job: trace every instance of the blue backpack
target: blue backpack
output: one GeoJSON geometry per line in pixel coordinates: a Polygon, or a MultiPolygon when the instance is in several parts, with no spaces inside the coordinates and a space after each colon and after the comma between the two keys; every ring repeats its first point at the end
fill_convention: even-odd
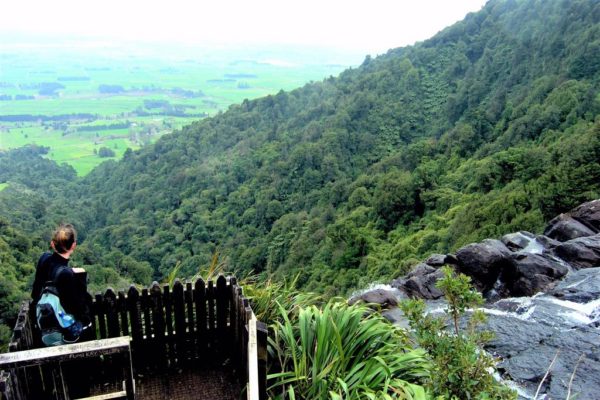
{"type": "Polygon", "coordinates": [[[66,344],[76,342],[81,334],[82,328],[80,323],[76,321],[73,315],[67,313],[61,304],[56,285],[56,278],[67,268],[63,266],[55,269],[52,279],[46,282],[39,300],[36,307],[36,318],[38,327],[42,335],[42,341],[45,346],[53,346],[66,344]]]}

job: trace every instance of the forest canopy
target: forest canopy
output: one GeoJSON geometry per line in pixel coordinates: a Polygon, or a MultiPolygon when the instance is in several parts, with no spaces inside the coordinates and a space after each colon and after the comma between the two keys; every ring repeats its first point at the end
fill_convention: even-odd
{"type": "MultiPolygon", "coordinates": [[[[59,221],[75,223],[83,240],[73,261],[89,269],[93,285],[159,282],[176,267],[183,277],[192,275],[218,252],[226,259],[227,271],[241,275],[261,273],[277,279],[296,276],[301,287],[329,295],[343,294],[355,288],[403,274],[420,259],[433,252],[448,252],[471,242],[518,230],[539,231],[548,219],[580,203],[600,196],[600,24],[600,3],[593,1],[492,0],[482,9],[426,41],[373,58],[368,56],[360,67],[298,89],[231,106],[228,111],[186,127],[138,151],[128,150],[121,162],[107,161],[83,178],[77,178],[71,167],[55,165],[31,148],[0,153],[0,182],[11,182],[0,194],[0,214],[6,227],[32,243],[20,253],[32,258],[31,249],[45,248],[50,230],[59,221]]],[[[19,289],[25,287],[22,262],[7,263],[19,289]]],[[[10,241],[0,249],[1,257],[16,256],[10,241]]]]}

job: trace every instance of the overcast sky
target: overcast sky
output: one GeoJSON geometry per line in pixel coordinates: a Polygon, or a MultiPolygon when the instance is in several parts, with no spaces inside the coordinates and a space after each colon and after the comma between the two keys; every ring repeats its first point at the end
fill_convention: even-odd
{"type": "Polygon", "coordinates": [[[3,0],[0,27],[0,40],[6,41],[10,32],[70,35],[78,39],[90,37],[153,42],[157,41],[204,45],[211,44],[296,44],[332,47],[379,55],[391,48],[407,45],[429,38],[442,29],[463,18],[467,13],[480,10],[487,0],[304,0],[300,1],[276,0],[160,0],[3,0]]]}

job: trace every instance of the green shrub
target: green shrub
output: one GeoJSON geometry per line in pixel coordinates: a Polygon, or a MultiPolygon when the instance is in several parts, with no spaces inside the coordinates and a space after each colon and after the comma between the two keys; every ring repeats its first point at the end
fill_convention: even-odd
{"type": "Polygon", "coordinates": [[[516,394],[496,381],[489,371],[494,368],[494,359],[480,349],[493,337],[490,332],[478,330],[478,326],[485,321],[486,315],[480,310],[474,310],[467,320],[466,329],[461,329],[460,321],[467,309],[476,307],[483,302],[481,295],[470,287],[470,278],[461,274],[455,275],[451,267],[443,267],[444,277],[436,284],[443,292],[448,303],[447,311],[445,317],[435,317],[425,313],[425,303],[421,300],[409,300],[402,303],[401,307],[408,319],[420,346],[426,350],[433,364],[432,371],[427,386],[436,394],[448,399],[516,399],[516,394]]]}

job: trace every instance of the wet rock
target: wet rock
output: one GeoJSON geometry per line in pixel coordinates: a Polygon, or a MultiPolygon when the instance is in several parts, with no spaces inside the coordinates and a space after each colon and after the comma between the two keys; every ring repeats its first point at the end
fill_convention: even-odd
{"type": "Polygon", "coordinates": [[[436,267],[444,266],[446,263],[446,255],[440,254],[433,254],[424,262],[428,265],[436,267]]]}
{"type": "Polygon", "coordinates": [[[549,222],[549,226],[544,230],[544,235],[557,240],[563,242],[580,237],[584,237],[594,235],[596,232],[577,220],[566,214],[561,214],[549,222]]]}
{"type": "Polygon", "coordinates": [[[456,252],[456,256],[458,260],[459,271],[471,277],[476,287],[483,292],[493,288],[494,284],[501,272],[505,267],[510,265],[510,251],[500,240],[487,239],[479,243],[474,243],[463,247],[456,252]]]}
{"type": "Polygon", "coordinates": [[[554,254],[568,263],[577,269],[582,268],[600,267],[600,233],[593,236],[576,238],[563,243],[558,246],[553,250],[554,254]]]}
{"type": "Polygon", "coordinates": [[[511,265],[503,273],[501,278],[512,296],[530,296],[538,292],[543,291],[550,287],[556,280],[566,275],[568,271],[568,267],[547,256],[536,254],[531,254],[519,253],[511,255],[510,260],[511,265]]]}
{"type": "Polygon", "coordinates": [[[572,217],[596,232],[596,233],[600,233],[600,199],[598,200],[594,200],[583,204],[570,211],[570,214],[572,217]]]}
{"type": "Polygon", "coordinates": [[[600,307],[597,307],[590,315],[590,317],[591,321],[589,325],[591,327],[597,328],[600,327],[600,307]]]}
{"type": "Polygon", "coordinates": [[[537,235],[536,237],[536,241],[542,245],[546,250],[550,250],[561,244],[562,243],[549,237],[544,235],[537,235]]]}
{"type": "Polygon", "coordinates": [[[403,329],[410,329],[410,325],[408,320],[400,309],[401,308],[391,308],[382,312],[382,316],[395,325],[403,329]]]}
{"type": "Polygon", "coordinates": [[[411,271],[404,277],[406,278],[410,278],[422,276],[435,272],[437,269],[425,263],[420,263],[411,269],[411,271]]]}
{"type": "Polygon", "coordinates": [[[528,246],[531,241],[536,239],[535,235],[529,232],[525,231],[521,231],[514,233],[508,234],[503,236],[501,240],[511,251],[518,251],[524,249],[528,246]]]}
{"type": "MultiPolygon", "coordinates": [[[[578,367],[573,383],[571,394],[578,393],[577,399],[597,399],[597,389],[600,385],[600,330],[594,327],[596,308],[593,307],[597,301],[583,305],[558,300],[548,295],[540,295],[530,298],[518,298],[504,299],[488,306],[485,310],[488,318],[484,328],[495,332],[495,338],[486,346],[486,350],[502,359],[498,366],[510,378],[521,386],[529,396],[533,395],[554,357],[558,354],[555,364],[541,392],[553,399],[566,398],[569,380],[580,357],[585,355],[578,367]]],[[[573,288],[592,286],[600,287],[600,273],[579,275],[569,283],[573,288]]]]}
{"type": "Polygon", "coordinates": [[[398,299],[403,296],[396,290],[391,290],[380,288],[375,288],[377,289],[368,290],[359,295],[353,296],[348,300],[348,304],[352,305],[360,301],[367,303],[374,304],[379,304],[382,308],[395,307],[398,305],[398,299]]]}
{"type": "Polygon", "coordinates": [[[456,256],[452,254],[448,254],[447,256],[446,254],[445,262],[446,264],[453,265],[457,266],[459,262],[456,256]]]}
{"type": "Polygon", "coordinates": [[[443,294],[436,286],[437,280],[443,276],[442,271],[424,263],[420,263],[407,275],[403,278],[396,279],[392,282],[392,286],[402,291],[412,298],[433,299],[437,299],[443,296],[443,294]]]}
{"type": "Polygon", "coordinates": [[[594,300],[600,299],[600,268],[590,268],[572,272],[551,291],[548,293],[553,296],[560,299],[583,304],[588,303],[594,300]]]}

